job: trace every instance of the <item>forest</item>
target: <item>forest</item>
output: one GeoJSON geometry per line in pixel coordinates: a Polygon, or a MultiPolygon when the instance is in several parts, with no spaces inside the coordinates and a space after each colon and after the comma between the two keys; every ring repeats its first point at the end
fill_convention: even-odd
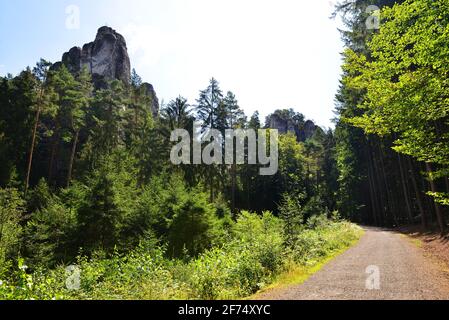
{"type": "Polygon", "coordinates": [[[259,175],[260,166],[251,164],[175,165],[170,162],[170,151],[175,143],[169,137],[174,129],[185,129],[193,136],[193,122],[200,122],[203,130],[214,128],[224,133],[228,129],[270,129],[273,115],[303,131],[307,118],[292,108],[276,109],[265,120],[256,112],[248,117],[239,105],[237,97],[213,78],[200,90],[196,101],[190,101],[180,96],[162,105],[158,115],[153,115],[151,97],[144,92],[141,78],[134,69],[129,81],[113,80],[97,88],[87,68],[73,73],[64,64],[57,66],[43,58],[32,68],[28,67],[19,74],[0,78],[0,246],[0,299],[230,299],[247,297],[269,285],[285,271],[315,265],[350,246],[361,236],[362,230],[353,223],[394,228],[399,226],[420,224],[422,228],[446,234],[449,202],[449,88],[448,73],[449,7],[446,0],[347,0],[336,5],[335,14],[343,18],[345,29],[341,31],[345,44],[340,88],[335,101],[335,129],[317,127],[308,138],[289,131],[279,136],[279,169],[274,176],[259,175]],[[365,23],[372,13],[365,9],[375,4],[380,10],[380,29],[368,30],[365,23]]]}

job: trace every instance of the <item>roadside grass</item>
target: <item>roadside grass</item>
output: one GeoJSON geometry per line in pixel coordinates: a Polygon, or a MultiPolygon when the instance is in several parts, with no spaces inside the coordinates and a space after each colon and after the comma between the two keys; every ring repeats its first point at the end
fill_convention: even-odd
{"type": "Polygon", "coordinates": [[[423,242],[421,240],[417,239],[410,238],[410,240],[413,244],[419,248],[423,248],[423,242]]]}
{"type": "Polygon", "coordinates": [[[292,286],[299,285],[303,283],[333,260],[354,246],[358,244],[365,232],[361,227],[356,234],[356,239],[353,240],[344,247],[316,260],[310,262],[305,265],[301,265],[296,263],[292,263],[288,270],[276,277],[273,283],[260,290],[255,294],[245,299],[248,300],[256,300],[272,292],[288,288],[292,286]]]}
{"type": "Polygon", "coordinates": [[[321,269],[324,265],[356,243],[364,233],[361,227],[348,222],[316,219],[314,226],[304,227],[297,235],[293,246],[285,246],[283,222],[269,213],[261,215],[244,212],[233,225],[231,231],[232,238],[225,244],[211,248],[198,256],[189,260],[176,260],[167,258],[164,247],[140,245],[135,251],[124,254],[118,253],[106,258],[100,255],[89,257],[81,256],[77,259],[76,267],[79,271],[77,288],[71,288],[66,282],[72,279],[63,265],[51,270],[36,268],[30,273],[22,258],[14,275],[0,284],[0,299],[13,300],[164,300],[231,300],[257,297],[254,293],[288,286],[304,282],[308,277],[321,269]]]}
{"type": "Polygon", "coordinates": [[[422,251],[426,258],[430,259],[441,271],[445,273],[449,276],[449,262],[447,244],[447,239],[441,238],[439,232],[429,232],[424,235],[417,232],[409,232],[400,234],[400,236],[413,245],[422,250],[422,251]]]}
{"type": "Polygon", "coordinates": [[[403,234],[399,235],[404,238],[415,246],[422,249],[424,244],[423,243],[420,239],[415,238],[409,235],[403,234]]]}

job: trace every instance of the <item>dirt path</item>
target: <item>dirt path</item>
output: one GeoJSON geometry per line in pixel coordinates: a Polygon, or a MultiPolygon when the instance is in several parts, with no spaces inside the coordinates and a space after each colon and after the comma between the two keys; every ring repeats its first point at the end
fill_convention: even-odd
{"type": "Polygon", "coordinates": [[[280,300],[326,300],[330,299],[341,300],[371,300],[376,299],[405,300],[449,299],[449,279],[447,273],[432,260],[424,256],[424,252],[403,236],[394,232],[375,228],[368,228],[365,234],[357,245],[335,259],[301,285],[295,286],[285,289],[274,290],[261,295],[257,299],[280,300]]]}

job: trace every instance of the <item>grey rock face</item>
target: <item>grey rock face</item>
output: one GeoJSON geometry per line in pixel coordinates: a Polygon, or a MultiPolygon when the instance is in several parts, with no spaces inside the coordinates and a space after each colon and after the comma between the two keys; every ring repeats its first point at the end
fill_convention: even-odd
{"type": "Polygon", "coordinates": [[[313,121],[308,120],[308,121],[305,122],[302,131],[304,136],[304,140],[306,140],[312,137],[315,133],[318,128],[313,121]]]}
{"type": "Polygon", "coordinates": [[[297,134],[296,133],[295,126],[293,122],[289,120],[286,120],[282,118],[278,115],[274,114],[270,116],[270,128],[272,129],[276,129],[278,130],[280,134],[286,134],[290,132],[297,134]]]}
{"type": "Polygon", "coordinates": [[[146,95],[150,97],[152,102],[152,110],[153,118],[155,118],[158,116],[160,107],[158,98],[157,97],[156,93],[152,85],[148,83],[142,83],[141,87],[142,87],[146,95]]]}
{"type": "Polygon", "coordinates": [[[310,138],[314,135],[316,131],[319,127],[314,124],[314,122],[309,120],[302,124],[296,124],[293,120],[289,119],[284,119],[276,114],[272,114],[269,118],[269,127],[272,129],[277,129],[281,135],[282,134],[292,133],[297,136],[297,140],[303,142],[310,138]]]}
{"type": "MultiPolygon", "coordinates": [[[[126,42],[124,37],[111,28],[106,26],[100,28],[97,33],[96,38],[93,42],[85,44],[82,48],[78,47],[74,47],[67,52],[63,54],[62,61],[54,64],[52,69],[56,69],[63,64],[66,66],[71,73],[76,74],[80,72],[85,66],[91,74],[93,82],[96,89],[106,88],[110,80],[120,80],[127,85],[130,85],[131,72],[130,59],[127,50],[126,42]]],[[[157,117],[159,110],[159,102],[155,91],[152,85],[148,83],[142,83],[144,90],[151,98],[152,102],[151,110],[154,117],[157,117]]]]}
{"type": "Polygon", "coordinates": [[[73,73],[78,73],[82,68],[86,67],[92,75],[94,83],[97,88],[101,88],[105,86],[107,82],[116,78],[129,85],[131,71],[130,62],[124,37],[111,28],[107,27],[101,27],[98,31],[95,41],[84,45],[82,48],[78,47],[74,47],[64,54],[62,58],[62,64],[66,65],[69,70],[73,73]]]}

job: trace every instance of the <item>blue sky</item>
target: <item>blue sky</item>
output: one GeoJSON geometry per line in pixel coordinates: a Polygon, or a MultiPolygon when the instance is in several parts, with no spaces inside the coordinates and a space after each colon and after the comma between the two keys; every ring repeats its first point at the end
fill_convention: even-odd
{"type": "Polygon", "coordinates": [[[144,80],[153,84],[160,98],[167,102],[180,94],[188,98],[190,103],[194,103],[200,89],[205,89],[211,76],[218,79],[224,91],[231,90],[236,94],[241,106],[249,116],[256,109],[264,116],[278,108],[293,108],[325,127],[333,126],[330,120],[333,116],[334,98],[338,84],[343,46],[337,29],[339,21],[329,19],[332,9],[332,2],[327,0],[306,1],[302,0],[133,0],[1,0],[0,5],[0,76],[9,73],[16,74],[28,65],[33,65],[41,57],[51,61],[58,61],[64,52],[74,46],[79,46],[94,40],[97,28],[107,24],[126,37],[132,65],[144,80]],[[67,22],[71,15],[66,12],[67,7],[73,5],[79,8],[79,28],[67,28],[67,22]]]}

